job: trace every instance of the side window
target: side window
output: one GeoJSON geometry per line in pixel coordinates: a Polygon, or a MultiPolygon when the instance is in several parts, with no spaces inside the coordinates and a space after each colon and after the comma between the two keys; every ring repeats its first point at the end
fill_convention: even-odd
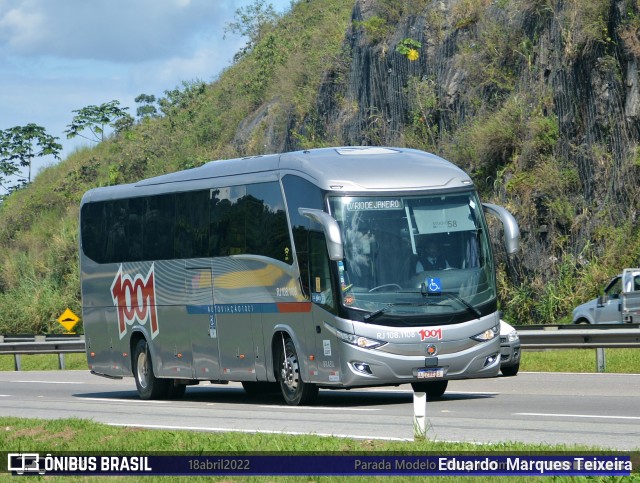
{"type": "Polygon", "coordinates": [[[622,279],[623,278],[619,277],[617,279],[606,288],[606,295],[607,295],[609,299],[618,299],[620,296],[621,291],[622,293],[622,279]]]}
{"type": "Polygon", "coordinates": [[[329,260],[324,233],[318,232],[310,232],[309,241],[310,254],[309,255],[309,268],[311,283],[311,301],[318,304],[331,312],[335,312],[336,308],[336,300],[331,280],[329,260]]]}
{"type": "Polygon", "coordinates": [[[175,204],[173,195],[160,195],[146,198],[145,209],[143,240],[143,260],[152,260],[169,259],[173,257],[175,204]]]}
{"type": "Polygon", "coordinates": [[[178,258],[194,258],[243,254],[263,255],[292,265],[293,255],[284,203],[279,183],[271,182],[245,186],[236,186],[208,190],[123,199],[85,204],[82,209],[82,243],[85,254],[99,263],[107,263],[178,258]]]}
{"type": "Polygon", "coordinates": [[[306,217],[299,214],[298,208],[303,207],[323,210],[323,196],[321,191],[318,187],[307,181],[297,176],[291,175],[287,175],[283,177],[282,182],[287,202],[287,206],[292,229],[293,241],[300,271],[302,290],[306,297],[310,297],[311,292],[310,287],[309,264],[309,234],[310,230],[321,231],[321,227],[306,217]]]}
{"type": "Polygon", "coordinates": [[[99,263],[103,263],[106,247],[106,236],[107,231],[105,225],[106,221],[104,213],[105,204],[100,202],[87,203],[82,206],[81,215],[81,235],[82,249],[85,255],[91,259],[99,263]]]}
{"type": "Polygon", "coordinates": [[[107,221],[107,228],[105,259],[106,262],[131,261],[140,259],[142,252],[142,248],[140,244],[142,240],[143,201],[140,199],[122,199],[105,203],[105,217],[107,221]]]}
{"type": "Polygon", "coordinates": [[[219,188],[211,191],[211,200],[210,243],[210,256],[226,256],[245,253],[245,206],[243,202],[246,194],[245,186],[233,186],[235,187],[219,188]]]}
{"type": "Polygon", "coordinates": [[[251,254],[265,256],[291,264],[293,260],[283,199],[278,182],[260,183],[252,185],[218,188],[211,191],[211,203],[212,207],[210,229],[210,256],[225,256],[241,254],[251,254]]]}
{"type": "Polygon", "coordinates": [[[209,218],[210,194],[208,190],[181,193],[175,194],[175,216],[174,239],[174,254],[175,258],[194,258],[207,257],[209,254],[209,218]]]}
{"type": "Polygon", "coordinates": [[[258,254],[279,260],[289,264],[293,263],[293,254],[291,250],[291,246],[287,221],[282,194],[278,182],[262,183],[247,186],[246,206],[247,226],[247,235],[246,240],[248,253],[258,254]]]}
{"type": "Polygon", "coordinates": [[[140,260],[142,256],[142,243],[144,204],[142,199],[123,199],[119,200],[89,203],[82,206],[82,225],[81,232],[83,250],[87,256],[98,263],[113,263],[140,260]]]}

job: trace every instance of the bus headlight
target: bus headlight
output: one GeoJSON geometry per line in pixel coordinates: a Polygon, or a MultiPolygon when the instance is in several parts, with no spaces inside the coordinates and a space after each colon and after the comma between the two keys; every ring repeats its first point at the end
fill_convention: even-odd
{"type": "Polygon", "coordinates": [[[486,330],[481,333],[471,337],[473,339],[480,342],[490,341],[491,340],[498,336],[499,332],[499,325],[498,325],[486,330]]]}
{"type": "Polygon", "coordinates": [[[347,343],[361,348],[372,349],[377,348],[386,344],[386,342],[381,341],[360,336],[344,332],[337,329],[334,329],[337,337],[341,340],[347,343]]]}

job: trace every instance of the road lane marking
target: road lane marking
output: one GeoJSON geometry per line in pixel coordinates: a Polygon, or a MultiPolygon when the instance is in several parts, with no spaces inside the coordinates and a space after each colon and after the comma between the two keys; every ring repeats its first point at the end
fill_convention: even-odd
{"type": "Polygon", "coordinates": [[[85,384],[84,382],[66,381],[51,381],[31,380],[10,380],[5,382],[22,383],[29,383],[50,384],[85,384]]]}
{"type": "Polygon", "coordinates": [[[79,396],[79,399],[84,400],[88,400],[102,402],[110,402],[131,403],[129,402],[138,403],[163,404],[170,404],[175,401],[153,400],[130,399],[112,398],[103,398],[85,397],[79,396]]]}
{"type": "MultiPolygon", "coordinates": [[[[354,391],[351,391],[352,394],[368,392],[380,393],[403,394],[411,394],[415,392],[411,389],[404,390],[398,389],[392,389],[388,390],[380,389],[371,389],[369,390],[363,390],[358,392],[354,391]]],[[[454,394],[461,395],[488,395],[486,396],[498,395],[501,393],[497,392],[477,391],[451,391],[447,390],[445,394],[450,395],[454,394]]]]}
{"type": "Polygon", "coordinates": [[[254,434],[262,433],[267,434],[302,435],[309,435],[327,437],[335,437],[355,439],[367,439],[397,441],[413,441],[413,438],[400,438],[394,437],[372,436],[334,434],[324,433],[297,432],[289,431],[263,430],[252,430],[221,428],[184,426],[143,424],[133,423],[134,424],[120,423],[103,423],[110,426],[143,428],[148,429],[183,430],[193,431],[216,432],[232,432],[254,434]]]}
{"type": "MultiPolygon", "coordinates": [[[[376,408],[357,408],[335,407],[331,407],[313,406],[307,407],[303,406],[299,406],[294,409],[301,410],[318,410],[341,411],[379,411],[382,409],[376,408]]],[[[285,409],[291,412],[292,408],[291,406],[277,405],[262,405],[258,407],[273,409],[285,409]]]]}
{"type": "Polygon", "coordinates": [[[640,417],[628,416],[602,415],[590,415],[568,414],[539,413],[514,413],[515,415],[543,417],[564,417],[583,418],[606,419],[617,419],[636,420],[640,420],[640,417]]]}

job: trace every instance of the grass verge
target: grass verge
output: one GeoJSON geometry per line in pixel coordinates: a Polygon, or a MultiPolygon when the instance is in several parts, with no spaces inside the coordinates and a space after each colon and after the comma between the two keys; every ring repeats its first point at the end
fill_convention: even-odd
{"type": "MultiPolygon", "coordinates": [[[[261,453],[352,454],[373,455],[380,452],[399,455],[434,454],[442,455],[449,454],[535,454],[545,452],[575,454],[595,450],[585,447],[536,445],[517,443],[506,443],[486,445],[425,441],[409,441],[405,442],[352,439],[306,435],[250,434],[242,433],[211,433],[187,431],[153,430],[114,427],[82,419],[69,419],[47,420],[0,417],[0,451],[45,453],[50,452],[92,453],[96,455],[127,452],[183,454],[193,456],[216,452],[227,454],[238,453],[261,453]]],[[[291,476],[277,478],[280,482],[307,481],[311,482],[356,481],[371,481],[371,477],[291,476]]],[[[206,481],[274,481],[273,477],[208,477],[206,481]]],[[[47,481],[104,481],[102,477],[46,477],[47,481]]],[[[384,482],[416,481],[416,477],[404,476],[384,476],[384,482]]],[[[184,477],[145,477],[144,481],[183,481],[184,477]]],[[[509,478],[516,481],[540,481],[533,477],[509,478]]],[[[496,477],[474,477],[472,481],[493,481],[496,477]]],[[[452,481],[444,477],[429,477],[430,481],[452,481]]],[[[554,478],[554,481],[575,481],[575,478],[554,478]]]]}
{"type": "MultiPolygon", "coordinates": [[[[593,373],[597,372],[596,349],[572,349],[564,350],[523,351],[520,370],[535,372],[560,372],[593,373]]],[[[605,349],[606,373],[638,373],[640,369],[640,350],[631,348],[619,349],[605,349]]]]}

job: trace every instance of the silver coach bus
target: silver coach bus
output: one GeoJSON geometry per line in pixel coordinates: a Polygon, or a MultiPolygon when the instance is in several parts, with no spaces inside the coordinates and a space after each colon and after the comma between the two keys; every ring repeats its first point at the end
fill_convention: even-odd
{"type": "Polygon", "coordinates": [[[279,389],[289,405],[310,404],[321,389],[409,384],[433,398],[443,396],[449,379],[493,377],[499,373],[500,351],[495,269],[483,210],[502,219],[507,252],[516,251],[520,237],[515,219],[502,207],[481,203],[471,180],[461,169],[434,155],[411,149],[371,147],[345,147],[320,149],[211,162],[197,168],[148,179],[133,184],[91,189],[82,198],[80,217],[80,251],[82,306],[88,364],[92,374],[118,378],[133,375],[141,399],[182,397],[186,386],[205,381],[216,383],[240,382],[249,394],[279,389]]]}

